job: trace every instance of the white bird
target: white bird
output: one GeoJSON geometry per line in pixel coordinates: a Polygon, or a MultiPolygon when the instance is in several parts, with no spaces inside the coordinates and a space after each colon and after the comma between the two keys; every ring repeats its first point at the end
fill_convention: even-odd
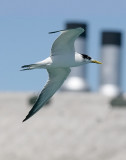
{"type": "Polygon", "coordinates": [[[23,69],[21,70],[29,70],[38,68],[42,68],[47,69],[47,70],[49,77],[49,78],[46,84],[40,94],[36,102],[26,117],[23,121],[24,122],[25,121],[35,114],[39,109],[43,107],[43,106],[54,94],[61,86],[65,80],[68,76],[71,70],[70,68],[82,65],[86,63],[96,63],[101,64],[101,62],[95,60],[88,56],[89,55],[82,54],[75,52],[74,43],[78,36],[84,32],[84,29],[80,27],[75,29],[62,30],[53,32],[48,32],[51,33],[61,32],[61,34],[54,42],[51,49],[51,54],[49,57],[42,61],[38,62],[34,64],[26,65],[22,66],[23,69]]]}

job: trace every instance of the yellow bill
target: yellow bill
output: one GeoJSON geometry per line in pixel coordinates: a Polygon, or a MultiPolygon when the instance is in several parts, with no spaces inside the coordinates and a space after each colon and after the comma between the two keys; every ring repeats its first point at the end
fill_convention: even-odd
{"type": "Polygon", "coordinates": [[[102,64],[101,62],[94,60],[90,61],[93,63],[102,64]]]}

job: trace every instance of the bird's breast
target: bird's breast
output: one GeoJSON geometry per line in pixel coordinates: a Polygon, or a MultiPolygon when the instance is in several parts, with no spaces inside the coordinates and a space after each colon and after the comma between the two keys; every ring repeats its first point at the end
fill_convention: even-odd
{"type": "Polygon", "coordinates": [[[73,67],[81,65],[83,63],[79,60],[81,59],[76,58],[76,55],[72,54],[74,55],[68,54],[70,55],[66,54],[68,55],[63,55],[51,56],[52,62],[52,68],[53,66],[56,67],[73,67]]]}

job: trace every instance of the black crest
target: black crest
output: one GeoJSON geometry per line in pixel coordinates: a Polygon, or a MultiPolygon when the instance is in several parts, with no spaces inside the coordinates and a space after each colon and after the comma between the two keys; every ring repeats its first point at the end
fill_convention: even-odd
{"type": "Polygon", "coordinates": [[[81,54],[84,59],[92,60],[91,59],[91,57],[87,56],[89,55],[81,54]]]}

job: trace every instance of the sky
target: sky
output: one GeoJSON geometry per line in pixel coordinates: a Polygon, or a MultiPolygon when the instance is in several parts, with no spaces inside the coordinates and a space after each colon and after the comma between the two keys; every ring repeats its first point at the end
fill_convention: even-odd
{"type": "MultiPolygon", "coordinates": [[[[53,34],[49,35],[48,32],[58,30],[65,29],[65,23],[73,21],[87,23],[88,27],[87,48],[86,53],[95,59],[101,60],[101,32],[105,30],[110,30],[119,31],[123,33],[122,39],[123,41],[121,51],[121,91],[126,93],[126,74],[125,70],[126,66],[126,47],[125,45],[126,41],[125,37],[126,29],[126,0],[108,0],[104,1],[98,0],[93,1],[89,0],[79,0],[77,1],[71,0],[22,0],[0,0],[0,74],[1,72],[0,81],[0,91],[40,91],[46,82],[48,77],[46,70],[35,70],[23,72],[19,71],[22,65],[29,64],[42,60],[50,55],[50,51],[53,41],[57,38],[58,34],[53,34]]],[[[99,86],[100,74],[100,65],[88,64],[87,68],[88,70],[87,80],[90,87],[93,91],[97,91],[99,86]]]]}

